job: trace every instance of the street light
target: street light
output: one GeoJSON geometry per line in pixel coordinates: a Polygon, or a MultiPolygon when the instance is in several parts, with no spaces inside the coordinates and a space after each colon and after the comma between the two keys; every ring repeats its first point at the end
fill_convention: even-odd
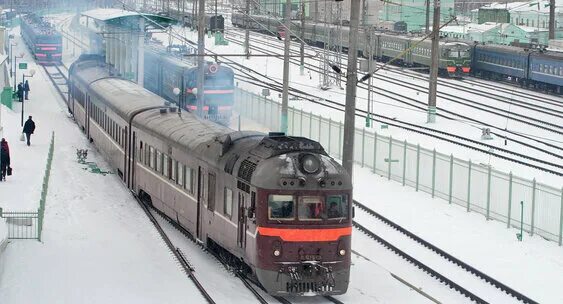
{"type": "Polygon", "coordinates": [[[22,58],[24,57],[24,53],[22,52],[21,51],[20,56],[15,55],[14,58],[13,64],[14,66],[14,72],[13,76],[14,82],[14,92],[16,91],[17,79],[17,67],[16,63],[18,58],[22,58]]]}
{"type": "MultiPolygon", "coordinates": [[[[21,125],[23,128],[24,120],[24,106],[25,100],[26,99],[22,98],[21,116],[21,125]]],[[[34,76],[35,72],[34,68],[33,70],[32,68],[29,75],[25,75],[25,71],[23,74],[22,81],[22,83],[25,83],[25,78],[27,77],[31,78],[34,76]]]]}
{"type": "MultiPolygon", "coordinates": [[[[12,64],[12,59],[11,61],[12,53],[12,48],[13,46],[17,46],[17,42],[12,42],[14,43],[10,43],[9,58],[8,57],[9,64],[12,64]]],[[[14,76],[13,75],[11,67],[10,70],[10,77],[14,76]]],[[[9,39],[11,39],[10,36],[9,39]]]]}
{"type": "Polygon", "coordinates": [[[179,97],[178,100],[178,115],[181,116],[182,105],[181,104],[182,96],[179,94],[182,92],[179,88],[175,87],[173,90],[173,93],[174,95],[179,97]]]}

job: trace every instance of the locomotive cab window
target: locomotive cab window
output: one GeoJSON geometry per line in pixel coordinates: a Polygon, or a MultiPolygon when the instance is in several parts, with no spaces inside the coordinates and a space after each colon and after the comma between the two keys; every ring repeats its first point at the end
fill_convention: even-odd
{"type": "Polygon", "coordinates": [[[294,205],[294,197],[290,195],[270,195],[268,202],[268,218],[271,220],[293,220],[295,216],[294,205]]]}
{"type": "Polygon", "coordinates": [[[326,208],[327,206],[327,217],[330,221],[330,219],[344,219],[348,217],[348,210],[349,208],[347,195],[331,195],[327,197],[326,208]]]}
{"type": "Polygon", "coordinates": [[[299,220],[304,221],[312,220],[313,221],[318,221],[322,220],[324,208],[323,203],[323,198],[318,196],[303,196],[299,197],[299,201],[298,214],[299,220]]]}

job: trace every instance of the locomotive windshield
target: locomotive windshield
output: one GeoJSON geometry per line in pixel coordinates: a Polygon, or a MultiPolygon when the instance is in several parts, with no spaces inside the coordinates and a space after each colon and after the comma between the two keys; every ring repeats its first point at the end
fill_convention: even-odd
{"type": "Polygon", "coordinates": [[[325,220],[329,221],[336,220],[340,220],[348,218],[348,208],[349,210],[348,197],[345,193],[340,195],[329,195],[325,197],[319,196],[300,196],[296,197],[291,195],[270,195],[268,203],[268,219],[276,221],[282,220],[287,221],[297,220],[302,221],[321,221],[325,220]],[[297,201],[297,206],[294,205],[297,201]]]}

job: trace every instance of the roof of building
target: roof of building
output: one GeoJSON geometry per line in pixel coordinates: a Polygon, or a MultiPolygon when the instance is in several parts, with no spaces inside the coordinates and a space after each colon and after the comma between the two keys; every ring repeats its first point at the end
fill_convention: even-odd
{"type": "MultiPolygon", "coordinates": [[[[514,2],[510,3],[502,2],[495,2],[484,6],[478,9],[480,10],[497,9],[507,9],[511,12],[532,12],[537,13],[537,12],[549,14],[549,0],[532,0],[534,1],[520,2],[514,2]]],[[[556,0],[556,12],[560,12],[560,8],[563,4],[563,0],[556,0]]]]}
{"type": "Polygon", "coordinates": [[[80,13],[84,16],[97,20],[104,22],[112,21],[134,17],[138,17],[143,16],[149,17],[152,19],[157,18],[161,21],[172,21],[173,19],[169,17],[160,15],[140,13],[133,11],[129,11],[121,9],[111,8],[101,8],[87,11],[80,13]]]}

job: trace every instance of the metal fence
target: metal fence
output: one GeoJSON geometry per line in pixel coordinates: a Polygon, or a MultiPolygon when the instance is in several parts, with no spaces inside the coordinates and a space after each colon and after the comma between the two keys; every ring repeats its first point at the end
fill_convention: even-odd
{"type": "Polygon", "coordinates": [[[50,173],[52,164],[54,148],[54,141],[55,136],[54,131],[52,134],[44,176],[38,211],[5,211],[0,207],[0,219],[5,219],[8,227],[8,239],[36,239],[41,241],[42,230],[44,221],[45,206],[48,188],[50,173]]]}
{"type": "MultiPolygon", "coordinates": [[[[538,234],[545,238],[562,244],[563,230],[563,187],[559,189],[526,179],[493,169],[488,164],[474,163],[403,141],[380,135],[370,130],[356,128],[354,156],[355,162],[363,167],[371,168],[372,172],[414,188],[445,200],[452,204],[462,205],[468,211],[474,211],[483,214],[487,220],[492,219],[506,223],[508,227],[520,227],[522,222],[523,229],[532,234],[538,234]]],[[[290,107],[288,111],[288,135],[303,136],[319,141],[334,158],[341,158],[343,137],[343,123],[290,107]]],[[[235,99],[235,109],[241,116],[257,122],[272,130],[280,130],[281,104],[264,97],[237,88],[235,99]]]]}
{"type": "Polygon", "coordinates": [[[38,212],[8,212],[4,211],[0,207],[0,218],[5,220],[7,225],[8,231],[8,239],[38,239],[39,231],[39,226],[38,221],[39,219],[38,212]]]}

